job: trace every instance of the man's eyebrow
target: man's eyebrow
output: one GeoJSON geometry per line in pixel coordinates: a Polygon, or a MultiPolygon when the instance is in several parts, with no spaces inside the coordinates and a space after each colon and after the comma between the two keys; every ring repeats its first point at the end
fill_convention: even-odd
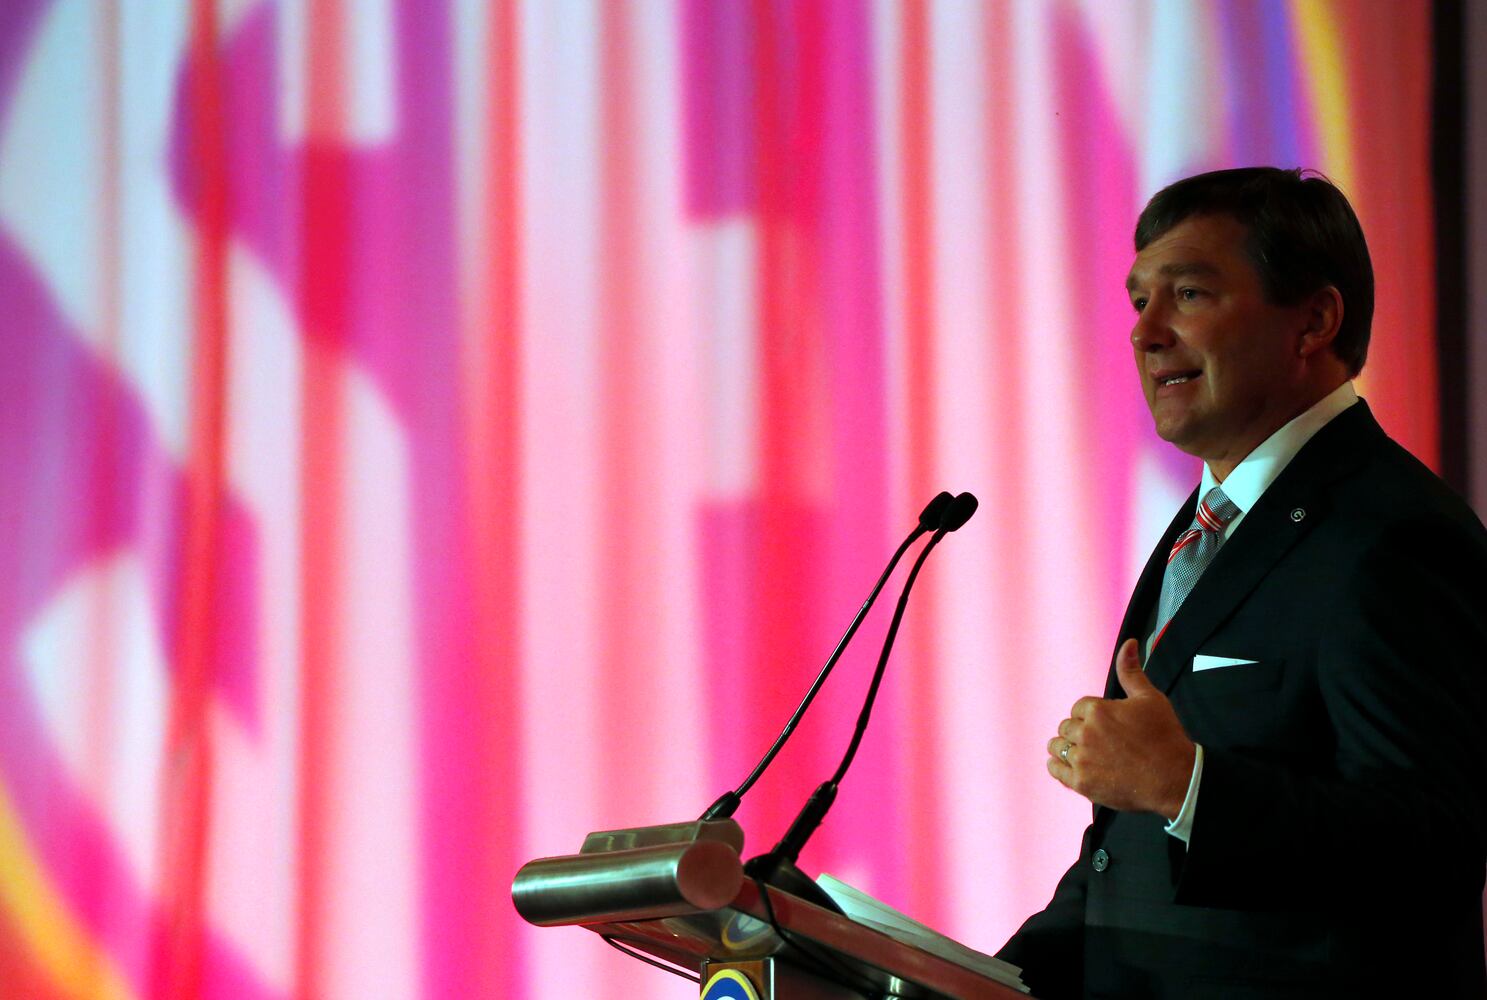
{"type": "MultiPolygon", "coordinates": [[[[1220,269],[1214,265],[1200,260],[1183,261],[1161,265],[1157,270],[1157,276],[1164,278],[1195,277],[1216,277],[1220,275],[1220,269]]],[[[1134,272],[1127,275],[1125,284],[1128,291],[1134,291],[1139,285],[1134,272]]]]}

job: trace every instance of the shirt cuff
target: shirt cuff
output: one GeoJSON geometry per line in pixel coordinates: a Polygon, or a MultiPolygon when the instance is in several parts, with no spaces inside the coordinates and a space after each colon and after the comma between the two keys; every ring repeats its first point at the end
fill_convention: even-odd
{"type": "Polygon", "coordinates": [[[1196,810],[1196,806],[1204,760],[1204,751],[1201,744],[1195,744],[1196,748],[1194,766],[1185,798],[1177,816],[1166,825],[1165,829],[1168,834],[1182,841],[1185,845],[1189,843],[1196,810]]]}

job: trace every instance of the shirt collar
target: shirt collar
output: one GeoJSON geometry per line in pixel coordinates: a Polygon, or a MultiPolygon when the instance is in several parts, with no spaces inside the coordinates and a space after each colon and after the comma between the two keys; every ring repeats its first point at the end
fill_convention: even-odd
{"type": "MultiPolygon", "coordinates": [[[[1224,493],[1240,512],[1247,512],[1307,442],[1327,423],[1359,400],[1351,381],[1347,381],[1304,412],[1284,425],[1247,455],[1232,471],[1222,484],[1224,493]]],[[[1219,483],[1205,462],[1199,495],[1204,498],[1219,483]]]]}

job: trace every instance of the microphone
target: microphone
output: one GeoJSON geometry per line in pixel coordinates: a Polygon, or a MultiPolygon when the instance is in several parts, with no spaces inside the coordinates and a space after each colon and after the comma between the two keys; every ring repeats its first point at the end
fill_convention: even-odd
{"type": "Polygon", "coordinates": [[[963,492],[951,501],[945,514],[944,519],[940,527],[940,534],[956,531],[965,524],[978,509],[979,503],[976,497],[968,492],[963,492]]]}
{"type": "Polygon", "coordinates": [[[911,568],[891,621],[869,689],[848,748],[834,775],[815,790],[784,836],[770,852],[751,859],[745,866],[745,874],[754,879],[771,884],[823,907],[841,913],[840,907],[812,880],[797,868],[796,862],[803,847],[824,819],[836,797],[839,786],[851,764],[863,737],[885,672],[887,661],[904,613],[910,591],[929,553],[946,534],[963,526],[976,511],[979,503],[971,493],[960,493],[945,509],[940,525],[911,568]]]}
{"type": "Polygon", "coordinates": [[[736,790],[725,792],[700,817],[701,822],[732,817],[743,797],[772,762],[793,732],[849,643],[892,572],[910,545],[925,532],[939,530],[956,501],[950,493],[941,491],[921,510],[916,527],[899,546],[797,708],[774,743],[745,780],[736,790]]]}

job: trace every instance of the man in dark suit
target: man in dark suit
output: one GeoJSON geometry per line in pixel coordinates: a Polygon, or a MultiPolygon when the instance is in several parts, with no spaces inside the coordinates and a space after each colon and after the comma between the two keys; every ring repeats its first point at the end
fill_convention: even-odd
{"type": "Polygon", "coordinates": [[[1127,610],[1104,698],[1081,698],[1048,745],[1050,774],[1095,805],[1081,851],[1045,909],[1029,919],[1003,950],[1038,997],[1485,997],[1482,907],[1487,826],[1487,534],[1465,503],[1383,432],[1351,385],[1366,356],[1373,302],[1373,275],[1363,234],[1345,197],[1323,178],[1266,167],[1188,177],[1156,194],[1137,221],[1135,259],[1127,282],[1136,315],[1131,338],[1140,379],[1160,437],[1205,461],[1203,481],[1174,519],[1141,576],[1127,610]]]}

